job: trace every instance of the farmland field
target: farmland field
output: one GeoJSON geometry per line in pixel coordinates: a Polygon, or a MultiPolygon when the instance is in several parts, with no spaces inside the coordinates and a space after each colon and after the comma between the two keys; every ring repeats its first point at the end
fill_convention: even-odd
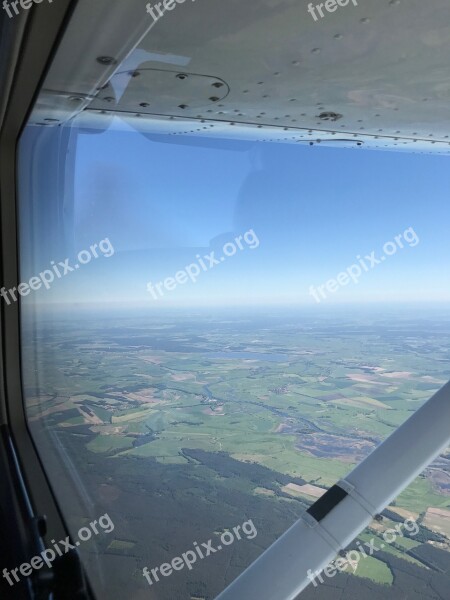
{"type": "MultiPolygon", "coordinates": [[[[450,316],[423,317],[412,313],[376,318],[340,316],[313,317],[286,311],[240,315],[173,312],[122,317],[88,315],[43,319],[32,333],[26,350],[37,362],[40,380],[25,372],[29,422],[34,436],[49,465],[66,478],[51,450],[55,435],[77,470],[77,480],[55,489],[73,531],[84,520],[108,512],[117,527],[112,535],[80,550],[88,565],[94,555],[106,569],[111,595],[117,585],[129,590],[129,598],[169,600],[211,599],[290,526],[317,497],[360,462],[449,379],[450,316]],[[195,569],[174,574],[150,590],[141,568],[158,566],[190,548],[194,540],[200,541],[251,518],[259,531],[255,540],[244,540],[197,564],[195,569]]],[[[450,599],[450,458],[447,453],[431,466],[385,510],[383,523],[376,523],[359,537],[361,543],[415,514],[421,531],[415,536],[408,534],[361,563],[354,572],[344,572],[316,587],[309,586],[302,599],[363,598],[370,600],[446,600],[450,599]]],[[[91,574],[95,586],[98,570],[92,567],[91,574]]]]}

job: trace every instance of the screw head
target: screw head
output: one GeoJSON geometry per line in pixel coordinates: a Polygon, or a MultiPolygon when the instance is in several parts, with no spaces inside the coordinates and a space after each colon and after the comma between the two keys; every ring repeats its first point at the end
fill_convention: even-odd
{"type": "Polygon", "coordinates": [[[322,120],[329,121],[336,121],[342,118],[342,115],[334,112],[329,111],[331,112],[323,112],[318,115],[318,118],[322,120]]]}

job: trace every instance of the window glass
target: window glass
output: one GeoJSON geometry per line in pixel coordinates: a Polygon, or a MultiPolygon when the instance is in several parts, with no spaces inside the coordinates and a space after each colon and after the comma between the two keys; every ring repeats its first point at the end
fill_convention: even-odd
{"type": "MultiPolygon", "coordinates": [[[[298,518],[305,508],[349,471],[446,382],[450,327],[448,300],[448,230],[450,180],[448,158],[273,143],[260,144],[214,139],[202,145],[193,137],[145,136],[116,119],[107,131],[94,133],[73,126],[66,140],[75,158],[62,190],[29,189],[29,155],[41,162],[40,143],[50,130],[29,126],[21,139],[21,279],[31,290],[22,297],[22,359],[26,408],[30,428],[71,532],[106,513],[114,524],[78,547],[99,597],[212,599],[298,518]]],[[[350,596],[363,592],[364,598],[400,597],[443,598],[449,583],[450,461],[444,455],[389,507],[383,524],[375,523],[358,540],[381,539],[383,530],[411,518],[419,527],[326,583],[350,596]]],[[[303,595],[322,599],[324,586],[314,582],[303,595]]]]}

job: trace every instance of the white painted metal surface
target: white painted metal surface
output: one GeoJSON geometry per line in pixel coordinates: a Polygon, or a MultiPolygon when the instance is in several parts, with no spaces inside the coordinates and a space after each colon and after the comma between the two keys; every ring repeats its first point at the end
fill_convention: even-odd
{"type": "Polygon", "coordinates": [[[54,65],[50,71],[33,119],[49,126],[66,120],[85,109],[92,113],[90,123],[106,128],[110,111],[141,119],[142,126],[156,133],[167,126],[170,131],[205,136],[243,137],[247,139],[353,145],[362,142],[357,148],[381,148],[419,152],[447,153],[450,149],[450,6],[447,0],[381,0],[377,1],[361,0],[315,21],[309,12],[307,0],[187,0],[155,22],[141,0],[80,0],[54,65]],[[115,64],[101,65],[98,57],[113,57],[115,64]],[[213,87],[220,80],[224,87],[213,87]]]}

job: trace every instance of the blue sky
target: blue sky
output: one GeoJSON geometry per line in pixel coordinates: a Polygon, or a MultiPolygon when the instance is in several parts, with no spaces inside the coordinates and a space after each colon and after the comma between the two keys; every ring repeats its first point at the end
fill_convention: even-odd
{"type": "Polygon", "coordinates": [[[61,260],[107,237],[115,249],[114,257],[98,259],[54,284],[50,291],[38,292],[41,302],[98,302],[156,306],[243,304],[272,304],[315,305],[315,301],[308,292],[310,285],[320,286],[372,251],[381,256],[383,244],[411,227],[421,241],[412,247],[404,241],[404,248],[353,282],[327,295],[326,303],[361,303],[385,301],[445,301],[450,299],[450,234],[450,157],[276,143],[256,144],[234,141],[212,141],[204,148],[196,139],[173,136],[146,137],[123,126],[98,134],[83,134],[79,139],[76,164],[74,222],[68,222],[67,229],[74,232],[71,242],[58,250],[62,256],[42,257],[43,269],[46,261],[61,260]],[[200,276],[195,284],[189,281],[155,301],[146,288],[148,282],[161,282],[212,250],[220,257],[222,245],[252,228],[260,242],[256,249],[245,248],[200,276]]]}

